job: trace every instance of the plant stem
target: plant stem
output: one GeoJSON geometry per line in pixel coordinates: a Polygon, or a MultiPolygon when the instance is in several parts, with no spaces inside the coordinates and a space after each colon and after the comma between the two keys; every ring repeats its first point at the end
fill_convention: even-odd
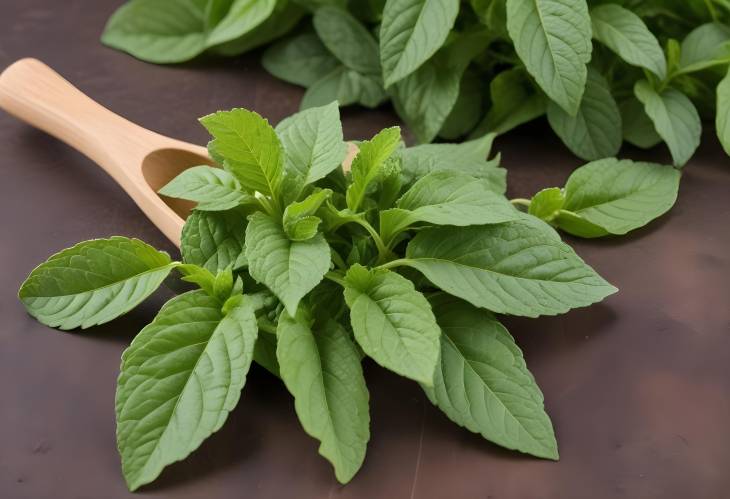
{"type": "Polygon", "coordinates": [[[346,270],[348,267],[346,263],[339,254],[333,249],[331,252],[332,259],[335,264],[339,269],[346,270]]]}
{"type": "Polygon", "coordinates": [[[400,266],[407,265],[408,259],[404,258],[400,259],[398,259],[387,262],[382,264],[375,268],[382,269],[388,269],[400,266]]]}
{"type": "Polygon", "coordinates": [[[529,208],[531,201],[527,199],[523,198],[515,198],[510,200],[511,203],[516,206],[523,206],[529,208]]]}
{"type": "Polygon", "coordinates": [[[360,217],[352,218],[352,221],[363,227],[369,234],[373,239],[375,243],[378,250],[379,256],[378,262],[385,261],[389,253],[389,251],[379,234],[370,223],[366,220],[360,217]]]}
{"type": "Polygon", "coordinates": [[[265,319],[259,319],[257,322],[258,328],[263,331],[270,334],[276,335],[276,326],[272,324],[272,323],[265,319]]]}
{"type": "Polygon", "coordinates": [[[331,271],[325,274],[325,278],[326,278],[344,287],[346,283],[343,277],[340,273],[331,271]]]}
{"type": "Polygon", "coordinates": [[[704,2],[713,20],[713,21],[717,22],[718,20],[718,16],[717,11],[716,11],[712,1],[710,0],[704,0],[704,2]]]}

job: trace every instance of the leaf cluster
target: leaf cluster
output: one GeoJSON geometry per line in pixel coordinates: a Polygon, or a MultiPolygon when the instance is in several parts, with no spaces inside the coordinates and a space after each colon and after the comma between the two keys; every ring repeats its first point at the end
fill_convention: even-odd
{"type": "MultiPolygon", "coordinates": [[[[332,463],[338,481],[348,482],[362,465],[370,435],[369,396],[361,364],[363,357],[420,384],[430,400],[455,422],[499,445],[543,458],[558,459],[557,444],[541,393],[517,345],[494,313],[531,317],[554,315],[597,302],[616,291],[572,250],[547,223],[514,207],[504,196],[505,177],[496,160],[487,161],[492,136],[459,145],[435,144],[405,148],[398,127],[388,128],[360,144],[349,169],[342,169],[347,153],[336,103],[299,112],[273,128],[262,116],[244,109],[218,112],[200,119],[212,136],[208,149],[220,167],[200,166],[187,169],[163,188],[160,193],[198,203],[183,227],[180,262],[138,240],[120,237],[87,241],[55,254],[31,273],[18,294],[29,313],[46,325],[63,329],[84,328],[108,322],[142,302],[173,272],[196,288],[172,298],[124,351],[116,395],[117,439],[124,475],[131,491],[154,480],[167,465],[184,458],[221,427],[237,403],[252,361],[281,379],[294,398],[294,407],[304,430],[320,442],[319,452],[332,463]]],[[[626,229],[615,206],[589,208],[582,200],[595,184],[590,167],[566,185],[565,200],[538,214],[547,219],[564,208],[616,233],[626,229]]],[[[651,178],[629,183],[621,165],[605,169],[616,169],[614,197],[625,195],[634,206],[638,187],[657,183],[651,178]]],[[[649,165],[670,173],[674,169],[649,165]]]]}
{"type": "Polygon", "coordinates": [[[205,53],[229,56],[272,42],[263,55],[263,66],[276,77],[307,88],[301,108],[317,107],[338,100],[341,106],[356,104],[374,108],[389,100],[419,142],[503,133],[546,114],[550,126],[570,150],[585,161],[615,156],[624,141],[645,149],[665,142],[677,167],[686,163],[699,145],[703,119],[714,122],[720,142],[730,154],[730,77],[727,72],[730,57],[730,3],[726,0],[356,0],[170,0],[131,0],[112,16],[101,40],[150,62],[165,63],[181,62],[205,53]]]}

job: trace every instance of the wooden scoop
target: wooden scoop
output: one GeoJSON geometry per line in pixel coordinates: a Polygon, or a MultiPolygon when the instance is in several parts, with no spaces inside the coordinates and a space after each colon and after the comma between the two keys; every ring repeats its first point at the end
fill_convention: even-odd
{"type": "MultiPolygon", "coordinates": [[[[190,167],[204,164],[213,165],[206,148],[167,137],[141,127],[108,110],[85,95],[49,67],[36,59],[26,58],[13,63],[0,76],[0,107],[13,115],[61,140],[82,153],[99,165],[126,191],[145,214],[170,240],[178,246],[184,221],[195,204],[185,201],[158,196],[157,191],[182,171],[190,167]]],[[[347,168],[357,150],[351,143],[343,168],[347,168]]]]}

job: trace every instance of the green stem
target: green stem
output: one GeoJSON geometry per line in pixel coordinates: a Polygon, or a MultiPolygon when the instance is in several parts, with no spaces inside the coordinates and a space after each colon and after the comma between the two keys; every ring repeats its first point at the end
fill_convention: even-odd
{"type": "Polygon", "coordinates": [[[276,335],[276,326],[267,320],[265,319],[259,319],[257,325],[260,330],[270,334],[276,335]]]}
{"type": "Polygon", "coordinates": [[[710,0],[704,0],[704,2],[713,20],[713,21],[717,22],[718,20],[718,14],[714,7],[713,2],[710,0]]]}
{"type": "Polygon", "coordinates": [[[523,206],[529,208],[531,201],[527,199],[523,198],[515,198],[510,200],[511,203],[516,206],[523,206]]]}
{"type": "Polygon", "coordinates": [[[408,263],[408,259],[404,258],[400,259],[398,259],[387,262],[382,264],[375,268],[380,269],[390,269],[395,267],[407,265],[408,263]]]}
{"type": "Polygon", "coordinates": [[[344,287],[346,283],[343,277],[340,273],[331,271],[325,274],[325,278],[326,278],[344,287]]]}
{"type": "Polygon", "coordinates": [[[349,267],[347,265],[340,255],[333,249],[331,252],[332,259],[335,264],[339,269],[345,270],[349,267]]]}
{"type": "Polygon", "coordinates": [[[353,222],[356,223],[362,227],[367,231],[374,241],[378,250],[379,256],[378,262],[385,261],[389,253],[389,251],[379,234],[369,222],[361,217],[357,217],[352,219],[353,222]]]}

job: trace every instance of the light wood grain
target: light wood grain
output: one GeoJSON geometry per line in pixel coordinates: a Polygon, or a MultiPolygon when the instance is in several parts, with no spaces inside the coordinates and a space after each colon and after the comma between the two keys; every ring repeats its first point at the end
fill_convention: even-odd
{"type": "MultiPolygon", "coordinates": [[[[84,154],[106,171],[130,196],[152,222],[174,243],[179,246],[181,232],[185,219],[194,205],[188,202],[159,196],[156,191],[186,168],[203,164],[213,164],[205,148],[164,136],[139,126],[105,108],[81,92],[48,66],[36,59],[26,58],[13,63],[0,74],[0,108],[59,139],[84,154]]],[[[351,144],[343,168],[347,170],[358,148],[351,144]]]]}

